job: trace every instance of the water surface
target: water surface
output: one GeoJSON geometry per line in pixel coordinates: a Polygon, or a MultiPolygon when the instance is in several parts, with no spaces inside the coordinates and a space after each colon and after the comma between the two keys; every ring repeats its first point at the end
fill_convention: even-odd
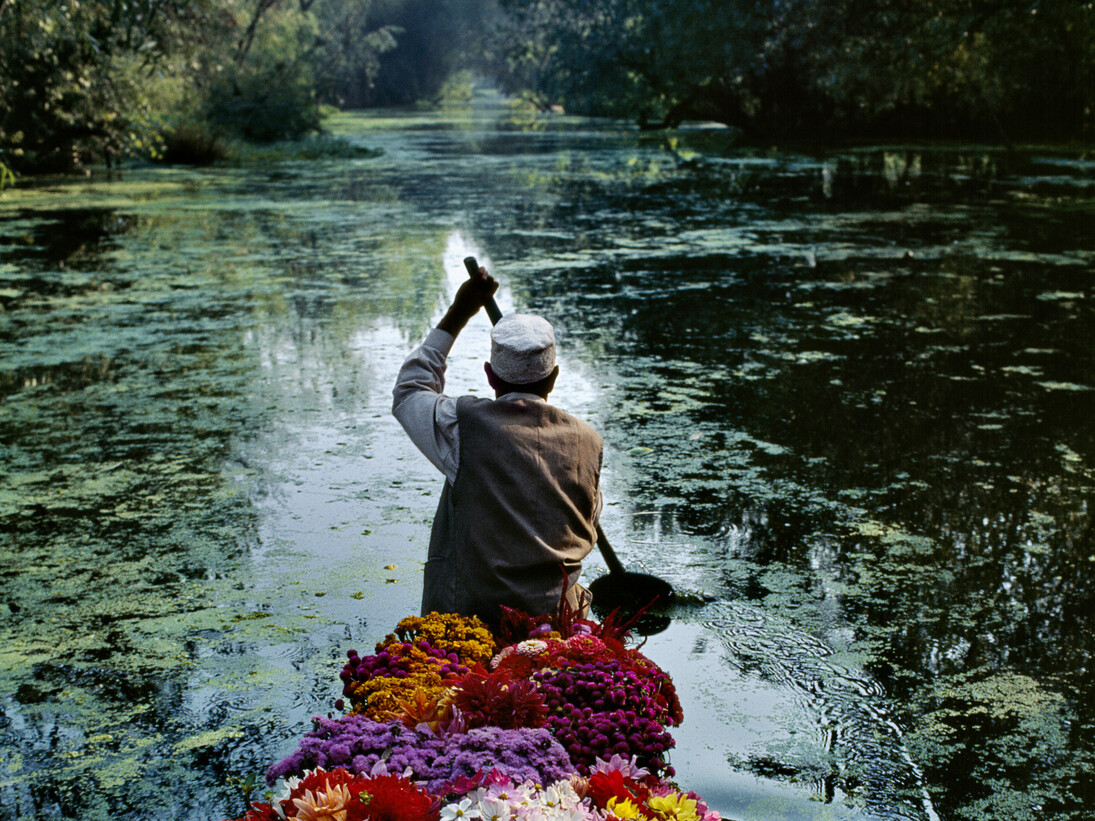
{"type": "MultiPolygon", "coordinates": [[[[525,119],[489,105],[465,113],[344,115],[333,127],[373,153],[357,158],[216,169],[131,169],[111,179],[41,181],[0,198],[0,740],[0,818],[223,818],[244,811],[238,782],[290,751],[314,714],[332,711],[345,649],[367,649],[416,607],[439,478],[389,417],[390,388],[401,360],[438,318],[473,252],[502,280],[501,308],[543,312],[558,328],[563,373],[555,399],[606,435],[605,528],[627,565],[661,574],[690,596],[667,631],[650,638],[645,650],[674,674],[687,702],[673,760],[682,782],[734,818],[1081,819],[1094,802],[1089,775],[1095,762],[1092,499],[1095,452],[1095,164],[1056,153],[897,147],[811,153],[742,151],[718,128],[647,137],[608,123],[560,117],[525,119]]],[[[450,392],[483,391],[488,322],[480,316],[461,335],[450,364],[450,392]]]]}

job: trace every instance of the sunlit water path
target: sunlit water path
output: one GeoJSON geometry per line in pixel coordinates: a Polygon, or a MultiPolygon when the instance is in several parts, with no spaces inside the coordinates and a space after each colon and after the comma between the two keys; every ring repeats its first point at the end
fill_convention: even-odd
{"type": "MultiPolygon", "coordinates": [[[[389,417],[390,388],[400,361],[438,317],[473,252],[500,277],[502,308],[541,311],[558,326],[563,374],[555,399],[606,435],[605,528],[627,564],[663,575],[688,595],[668,630],[649,638],[645,651],[675,675],[687,715],[672,758],[681,782],[736,819],[1087,818],[1094,761],[1092,492],[1095,451],[1095,164],[1055,155],[891,148],[817,154],[737,151],[717,128],[644,138],[624,127],[561,117],[521,120],[491,105],[467,113],[343,116],[333,127],[374,154],[255,168],[129,170],[111,180],[46,181],[0,195],[0,818],[222,818],[244,810],[234,779],[256,773],[291,750],[314,714],[332,711],[345,649],[368,649],[417,605],[429,528],[441,481],[389,417]]],[[[488,322],[480,316],[462,334],[450,365],[450,392],[483,391],[488,322]]]]}

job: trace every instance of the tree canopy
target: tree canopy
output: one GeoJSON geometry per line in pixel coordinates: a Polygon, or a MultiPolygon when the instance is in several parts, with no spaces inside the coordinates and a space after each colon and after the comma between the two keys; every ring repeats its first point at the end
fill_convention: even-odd
{"type": "Polygon", "coordinates": [[[585,113],[635,117],[643,122],[675,125],[687,118],[711,118],[761,137],[815,135],[972,136],[1008,139],[1013,136],[1089,137],[1095,106],[1095,4],[1073,0],[919,0],[758,0],[501,0],[509,18],[505,31],[514,83],[529,87],[544,99],[585,113]]]}
{"type": "Polygon", "coordinates": [[[60,3],[43,0],[8,0],[0,5],[0,114],[0,161],[11,167],[66,171],[88,159],[89,153],[109,161],[131,150],[141,149],[145,123],[152,116],[147,97],[140,92],[140,77],[161,70],[167,55],[187,50],[193,33],[211,22],[212,4],[201,0],[144,0],[138,3],[121,0],[70,0],[60,3]]]}
{"type": "Polygon", "coordinates": [[[156,155],[182,138],[272,140],[298,136],[320,128],[319,105],[351,107],[404,104],[437,98],[453,74],[470,70],[512,93],[522,93],[546,108],[631,119],[645,127],[674,127],[686,119],[703,118],[738,127],[749,138],[864,138],[1091,139],[1095,121],[1095,3],[1077,0],[711,0],[304,0],[0,0],[0,171],[66,171],[136,153],[156,155]]]}

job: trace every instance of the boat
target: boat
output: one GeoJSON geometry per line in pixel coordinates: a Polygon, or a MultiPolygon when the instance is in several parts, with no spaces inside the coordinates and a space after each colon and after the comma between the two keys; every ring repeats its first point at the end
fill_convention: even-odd
{"type": "Polygon", "coordinates": [[[613,612],[601,620],[583,619],[563,605],[557,615],[533,617],[506,607],[500,625],[492,630],[476,617],[437,613],[404,618],[368,655],[349,648],[341,674],[342,698],[334,703],[338,715],[317,716],[293,753],[270,766],[265,777],[271,792],[251,803],[239,821],[342,819],[432,821],[460,818],[657,819],[720,820],[700,796],[675,783],[669,752],[675,744],[671,732],[684,718],[671,676],[635,647],[629,631],[636,621],[613,612]]]}

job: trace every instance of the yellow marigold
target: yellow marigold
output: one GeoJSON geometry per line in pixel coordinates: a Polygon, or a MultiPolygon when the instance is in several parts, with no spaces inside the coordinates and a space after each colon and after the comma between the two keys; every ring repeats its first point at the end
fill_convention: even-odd
{"type": "Polygon", "coordinates": [[[445,661],[425,652],[415,644],[397,641],[380,647],[377,652],[385,651],[394,658],[407,665],[410,676],[417,677],[422,675],[437,674],[438,669],[445,661]]]}
{"type": "Polygon", "coordinates": [[[364,716],[378,720],[386,720],[390,713],[401,710],[401,705],[414,699],[416,691],[420,689],[430,697],[437,701],[446,691],[439,675],[433,673],[424,675],[404,678],[388,677],[377,677],[353,686],[349,695],[352,705],[351,714],[364,716]]]}
{"type": "Polygon", "coordinates": [[[646,800],[647,805],[659,821],[700,821],[697,801],[688,797],[682,793],[677,792],[664,796],[652,796],[646,800]]]}
{"type": "Polygon", "coordinates": [[[447,653],[454,652],[463,665],[487,664],[496,651],[496,643],[490,631],[478,617],[444,613],[431,613],[424,617],[413,616],[405,618],[398,623],[394,633],[387,636],[377,646],[377,652],[396,642],[413,642],[424,640],[434,647],[447,653]]]}

